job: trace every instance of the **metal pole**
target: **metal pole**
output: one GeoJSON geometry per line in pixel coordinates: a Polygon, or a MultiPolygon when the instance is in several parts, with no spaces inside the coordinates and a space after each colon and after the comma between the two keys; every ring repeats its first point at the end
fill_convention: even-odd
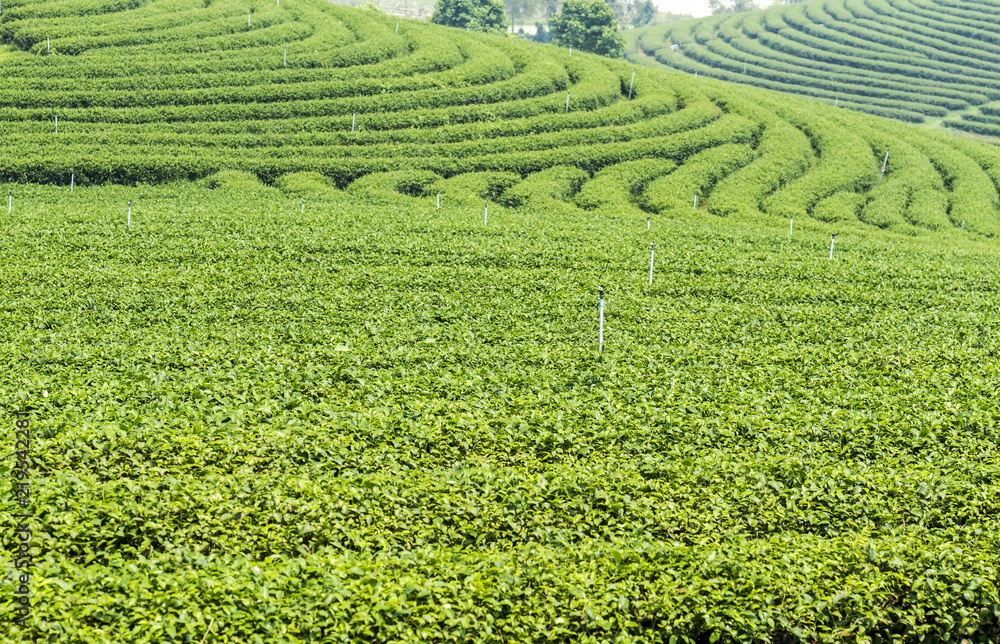
{"type": "Polygon", "coordinates": [[[655,243],[651,242],[650,268],[649,273],[649,285],[653,284],[652,283],[653,277],[654,257],[655,247],[655,243]]]}
{"type": "Polygon", "coordinates": [[[635,75],[635,70],[633,70],[631,79],[630,84],[629,92],[628,96],[628,100],[631,100],[633,90],[635,75]]]}
{"type": "Polygon", "coordinates": [[[889,150],[887,150],[884,161],[881,171],[877,187],[880,186],[881,181],[885,171],[889,154],[889,150]]]}

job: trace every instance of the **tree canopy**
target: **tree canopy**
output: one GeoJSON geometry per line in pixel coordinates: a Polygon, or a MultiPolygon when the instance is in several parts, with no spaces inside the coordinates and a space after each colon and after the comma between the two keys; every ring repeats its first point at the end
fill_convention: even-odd
{"type": "Polygon", "coordinates": [[[550,19],[551,29],[558,45],[571,46],[577,49],[611,57],[621,58],[624,54],[624,39],[619,30],[613,10],[604,0],[564,0],[561,13],[555,15],[550,19]]]}
{"type": "Polygon", "coordinates": [[[442,25],[468,29],[474,31],[493,33],[502,33],[506,31],[507,23],[505,8],[502,0],[436,0],[434,13],[431,18],[431,22],[442,25]]]}

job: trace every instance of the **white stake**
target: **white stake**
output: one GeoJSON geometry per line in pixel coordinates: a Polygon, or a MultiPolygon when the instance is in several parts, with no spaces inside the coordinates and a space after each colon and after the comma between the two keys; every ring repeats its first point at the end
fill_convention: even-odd
{"type": "Polygon", "coordinates": [[[128,205],[127,226],[127,230],[130,230],[131,214],[132,206],[132,202],[133,201],[129,200],[128,205]]]}
{"type": "Polygon", "coordinates": [[[744,64],[743,73],[746,74],[747,70],[747,63],[745,62],[744,64]]]}
{"type": "Polygon", "coordinates": [[[304,214],[305,198],[304,200],[304,196],[301,201],[301,213],[304,214]]]}
{"type": "Polygon", "coordinates": [[[884,161],[881,171],[877,187],[880,186],[881,181],[883,177],[885,171],[888,158],[889,154],[889,150],[887,150],[884,161]]]}
{"type": "Polygon", "coordinates": [[[599,351],[603,351],[604,339],[603,340],[604,332],[604,287],[600,285],[599,290],[599,351]]]}
{"type": "Polygon", "coordinates": [[[628,96],[628,100],[631,100],[631,95],[632,97],[634,83],[635,75],[635,70],[633,70],[631,79],[630,84],[629,92],[628,96]]]}
{"type": "Polygon", "coordinates": [[[486,226],[488,222],[488,200],[484,201],[484,226],[486,226]]]}
{"type": "Polygon", "coordinates": [[[248,28],[252,27],[251,26],[252,10],[253,9],[251,9],[248,14],[248,28]]]}
{"type": "Polygon", "coordinates": [[[651,285],[653,278],[654,256],[654,249],[655,243],[651,242],[650,268],[649,275],[649,285],[651,285]]]}
{"type": "Polygon", "coordinates": [[[964,232],[965,219],[963,219],[961,224],[961,228],[964,232]]]}
{"type": "Polygon", "coordinates": [[[567,91],[566,104],[566,110],[564,111],[568,112],[569,110],[570,93],[568,92],[567,91]]]}
{"type": "Polygon", "coordinates": [[[47,35],[47,51],[51,52],[51,46],[50,39],[49,35],[47,35]]]}
{"type": "Polygon", "coordinates": [[[72,193],[74,189],[75,177],[75,170],[71,170],[71,191],[72,193]]]}
{"type": "Polygon", "coordinates": [[[790,224],[789,235],[792,236],[793,232],[793,222],[794,216],[790,217],[790,224]]]}
{"type": "Polygon", "coordinates": [[[351,132],[353,133],[355,130],[356,110],[352,115],[352,127],[351,132]]]}
{"type": "Polygon", "coordinates": [[[650,230],[650,218],[651,217],[647,216],[647,230],[650,230]]]}
{"type": "Polygon", "coordinates": [[[699,76],[698,75],[698,71],[695,72],[695,77],[699,76]]]}
{"type": "Polygon", "coordinates": [[[571,56],[573,48],[571,44],[569,47],[569,55],[571,56]]]}
{"type": "Polygon", "coordinates": [[[697,206],[698,196],[696,192],[694,196],[693,206],[693,210],[696,210],[697,206]]]}
{"type": "Polygon", "coordinates": [[[287,52],[288,48],[287,43],[284,47],[283,64],[283,66],[287,67],[287,52]]]}
{"type": "Polygon", "coordinates": [[[438,192],[437,195],[436,208],[439,209],[440,207],[440,192],[438,192]]]}
{"type": "Polygon", "coordinates": [[[395,33],[398,34],[399,20],[398,18],[397,20],[395,29],[395,33]]]}
{"type": "Polygon", "coordinates": [[[832,261],[833,256],[834,242],[836,234],[834,232],[831,237],[831,243],[829,259],[831,259],[832,261]]]}
{"type": "Polygon", "coordinates": [[[58,133],[58,116],[59,115],[55,114],[55,133],[58,133]]]}
{"type": "Polygon", "coordinates": [[[839,102],[839,97],[835,98],[835,107],[837,107],[839,102]]]}
{"type": "Polygon", "coordinates": [[[12,191],[9,191],[8,206],[8,213],[10,216],[12,209],[12,191]]]}

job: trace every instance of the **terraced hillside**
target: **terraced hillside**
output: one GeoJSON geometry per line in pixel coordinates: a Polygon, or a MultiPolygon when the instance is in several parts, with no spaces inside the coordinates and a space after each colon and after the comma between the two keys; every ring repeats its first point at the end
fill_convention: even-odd
{"type": "Polygon", "coordinates": [[[648,28],[638,37],[639,50],[662,64],[686,72],[803,95],[869,113],[915,122],[944,120],[948,127],[990,134],[998,131],[988,110],[981,113],[976,109],[1000,99],[1000,38],[995,27],[1000,4],[986,0],[815,0],[763,11],[706,18],[648,28]]]}
{"type": "MultiPolygon", "coordinates": [[[[589,209],[612,204],[637,206],[652,212],[682,211],[698,192],[701,206],[716,215],[765,212],[784,218],[809,214],[823,220],[850,219],[909,232],[955,226],[992,236],[998,229],[998,155],[992,151],[775,95],[638,68],[633,82],[631,66],[589,55],[437,27],[313,1],[259,6],[252,12],[238,2],[155,1],[133,6],[94,0],[82,3],[8,2],[0,15],[0,34],[7,47],[0,62],[0,176],[6,180],[60,184],[160,182],[204,177],[224,169],[251,172],[269,184],[295,172],[319,172],[341,189],[367,194],[383,190],[410,195],[497,198],[511,205],[534,200],[538,187],[556,180],[555,198],[589,209]],[[891,147],[885,183],[875,192],[885,152],[891,147]]],[[[793,10],[816,11],[811,4],[793,10]]]]}
{"type": "Polygon", "coordinates": [[[232,0],[4,0],[0,19],[0,192],[9,194],[0,220],[0,516],[0,639],[4,642],[682,642],[993,642],[1000,638],[1000,335],[995,333],[1000,262],[1000,149],[780,93],[647,68],[574,52],[396,19],[315,0],[274,0],[250,7],[232,0]],[[15,439],[14,413],[30,420],[30,439],[15,439]]]}

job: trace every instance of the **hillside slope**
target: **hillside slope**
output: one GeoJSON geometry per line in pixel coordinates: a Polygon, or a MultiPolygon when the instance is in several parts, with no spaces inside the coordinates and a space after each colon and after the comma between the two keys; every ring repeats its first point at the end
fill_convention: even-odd
{"type": "Polygon", "coordinates": [[[682,212],[695,199],[713,215],[768,213],[784,218],[809,215],[826,221],[849,220],[910,233],[954,227],[992,236],[1000,229],[997,186],[1000,179],[1000,151],[766,92],[639,68],[599,57],[413,22],[311,0],[254,8],[235,1],[156,0],[135,5],[97,0],[77,4],[15,1],[0,13],[0,36],[10,49],[0,60],[0,179],[55,184],[148,183],[201,178],[226,169],[250,172],[270,184],[293,172],[319,172],[340,188],[366,195],[383,191],[417,197],[451,193],[457,198],[496,198],[511,206],[530,201],[532,187],[544,184],[549,173],[579,172],[556,199],[591,211],[608,205],[639,207],[651,213],[682,212]],[[891,150],[884,181],[878,185],[886,150],[891,150]]]}
{"type": "Polygon", "coordinates": [[[949,127],[995,135],[999,130],[995,103],[1000,97],[1000,38],[996,31],[996,15],[1000,5],[989,0],[816,0],[767,10],[693,20],[645,29],[638,37],[637,61],[644,59],[643,53],[672,68],[735,82],[806,95],[857,110],[913,122],[945,118],[949,127]]]}

